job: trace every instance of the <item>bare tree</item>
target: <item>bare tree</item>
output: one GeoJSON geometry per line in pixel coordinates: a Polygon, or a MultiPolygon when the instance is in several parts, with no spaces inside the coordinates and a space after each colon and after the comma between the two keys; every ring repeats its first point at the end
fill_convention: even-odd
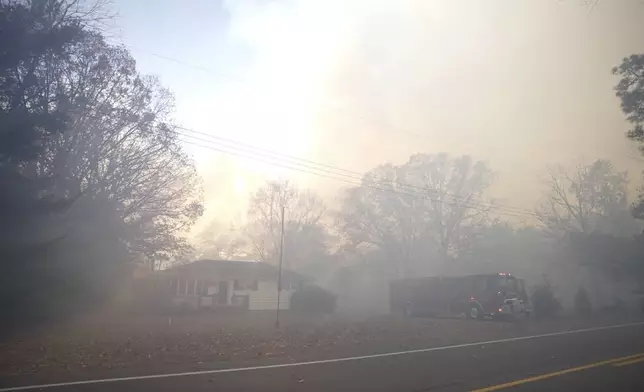
{"type": "Polygon", "coordinates": [[[346,191],[339,217],[339,230],[344,236],[348,248],[354,252],[374,248],[383,253],[385,258],[396,262],[389,263],[390,273],[396,275],[402,274],[401,269],[406,260],[412,257],[412,248],[418,239],[422,237],[424,230],[424,225],[418,224],[421,218],[419,196],[407,192],[399,183],[400,168],[390,164],[383,164],[366,173],[362,181],[362,186],[351,188],[346,191]]]}
{"type": "Polygon", "coordinates": [[[326,211],[325,207],[321,199],[311,191],[299,189],[287,181],[271,181],[259,189],[251,196],[249,212],[249,222],[245,229],[253,252],[261,261],[276,262],[279,252],[281,229],[281,212],[283,205],[285,209],[285,247],[288,255],[285,259],[285,266],[295,268],[311,255],[306,252],[300,252],[302,247],[308,247],[311,251],[316,250],[311,241],[314,237],[316,245],[320,243],[324,249],[325,231],[321,221],[326,211]]]}
{"type": "Polygon", "coordinates": [[[196,248],[195,257],[201,259],[205,258],[230,260],[241,259],[247,259],[250,257],[248,253],[248,242],[239,229],[233,225],[226,229],[221,222],[213,221],[196,237],[196,248]]]}
{"type": "Polygon", "coordinates": [[[560,238],[567,232],[590,233],[596,231],[610,232],[612,234],[634,234],[637,230],[636,223],[629,217],[628,188],[628,177],[626,172],[617,172],[609,161],[603,160],[597,160],[589,165],[580,164],[570,171],[558,165],[549,169],[549,177],[547,182],[548,190],[541,205],[536,210],[537,215],[546,228],[548,235],[560,238]]]}
{"type": "Polygon", "coordinates": [[[474,233],[475,228],[480,226],[488,219],[488,214],[493,208],[492,202],[483,202],[484,193],[493,182],[493,172],[481,161],[475,162],[468,156],[452,158],[445,154],[432,155],[428,154],[418,154],[411,157],[407,164],[405,179],[407,183],[416,186],[418,190],[424,188],[426,197],[422,198],[422,205],[427,214],[426,220],[429,224],[430,230],[437,239],[444,256],[457,253],[466,246],[466,242],[474,233]]]}
{"type": "Polygon", "coordinates": [[[487,219],[492,204],[481,202],[485,191],[492,182],[493,174],[483,162],[474,162],[467,156],[452,158],[445,154],[416,154],[405,164],[397,166],[389,164],[379,166],[364,176],[362,186],[348,190],[341,212],[342,229],[354,247],[369,245],[377,247],[392,261],[393,273],[399,275],[409,273],[409,263],[428,263],[430,258],[439,258],[441,266],[466,247],[468,239],[487,219]]]}

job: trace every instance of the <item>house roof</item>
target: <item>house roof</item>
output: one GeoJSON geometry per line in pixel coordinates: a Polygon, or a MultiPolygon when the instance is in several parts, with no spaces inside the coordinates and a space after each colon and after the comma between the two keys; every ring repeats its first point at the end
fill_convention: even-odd
{"type": "MultiPolygon", "coordinates": [[[[167,273],[196,276],[207,278],[211,276],[221,279],[254,279],[277,280],[278,270],[275,266],[264,262],[250,261],[215,260],[205,259],[174,267],[163,271],[167,273]]],[[[282,269],[282,279],[289,281],[306,281],[311,279],[293,271],[282,269]]]]}

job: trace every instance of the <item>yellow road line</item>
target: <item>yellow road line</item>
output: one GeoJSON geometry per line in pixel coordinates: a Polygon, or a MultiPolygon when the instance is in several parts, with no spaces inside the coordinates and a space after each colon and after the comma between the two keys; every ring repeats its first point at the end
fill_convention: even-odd
{"type": "Polygon", "coordinates": [[[540,375],[523,379],[474,390],[471,392],[488,392],[495,391],[516,386],[523,384],[534,382],[559,376],[611,364],[625,361],[644,360],[644,353],[618,358],[611,359],[590,364],[577,367],[540,375]]]}
{"type": "Polygon", "coordinates": [[[633,359],[621,362],[615,363],[612,366],[618,367],[623,366],[635,364],[644,361],[644,356],[642,357],[633,359]]]}

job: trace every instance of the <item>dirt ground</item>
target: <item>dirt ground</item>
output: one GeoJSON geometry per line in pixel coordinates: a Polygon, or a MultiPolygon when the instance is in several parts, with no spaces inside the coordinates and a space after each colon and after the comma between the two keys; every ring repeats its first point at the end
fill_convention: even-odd
{"type": "Polygon", "coordinates": [[[0,344],[0,378],[23,376],[40,380],[62,380],[126,374],[151,374],[166,371],[184,371],[205,368],[330,358],[481,341],[614,324],[630,320],[610,318],[586,320],[564,319],[545,321],[524,320],[519,322],[473,321],[458,319],[405,318],[392,316],[301,315],[283,312],[280,329],[275,329],[275,312],[250,312],[242,314],[190,314],[170,317],[114,314],[101,314],[22,333],[0,344]]]}

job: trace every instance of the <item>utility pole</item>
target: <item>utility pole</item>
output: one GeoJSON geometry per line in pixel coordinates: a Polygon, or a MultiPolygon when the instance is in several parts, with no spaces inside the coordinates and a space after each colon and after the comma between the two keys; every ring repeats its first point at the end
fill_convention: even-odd
{"type": "Polygon", "coordinates": [[[282,286],[281,288],[282,271],[283,257],[284,235],[284,225],[285,207],[283,204],[281,207],[281,227],[280,242],[279,265],[278,269],[277,292],[277,299],[276,320],[275,327],[278,328],[280,327],[279,317],[280,311],[280,297],[282,286]]]}

